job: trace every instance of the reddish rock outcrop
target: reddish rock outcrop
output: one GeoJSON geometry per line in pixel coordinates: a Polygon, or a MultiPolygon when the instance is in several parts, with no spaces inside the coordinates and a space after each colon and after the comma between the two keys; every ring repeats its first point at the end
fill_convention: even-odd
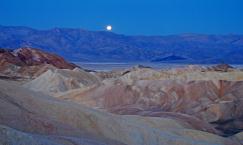
{"type": "Polygon", "coordinates": [[[1,49],[0,50],[0,70],[6,68],[4,67],[8,67],[6,66],[12,64],[19,66],[23,66],[24,64],[25,63],[18,58],[19,57],[14,56],[14,55],[11,50],[1,49]]]}
{"type": "Polygon", "coordinates": [[[73,69],[78,66],[74,65],[76,64],[69,63],[66,61],[61,57],[50,53],[44,52],[38,49],[28,48],[20,48],[15,50],[11,50],[1,49],[0,52],[0,64],[1,68],[0,69],[4,69],[6,67],[10,65],[23,66],[34,66],[44,64],[49,64],[61,69],[73,69]]]}

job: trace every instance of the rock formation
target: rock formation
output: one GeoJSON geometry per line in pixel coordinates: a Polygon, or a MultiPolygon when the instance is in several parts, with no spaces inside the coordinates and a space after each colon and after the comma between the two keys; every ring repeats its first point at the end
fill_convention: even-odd
{"type": "Polygon", "coordinates": [[[124,116],[115,115],[92,109],[73,103],[56,99],[55,98],[31,91],[25,88],[20,87],[12,83],[0,80],[0,130],[0,143],[5,144],[47,144],[80,145],[86,144],[89,145],[102,145],[100,144],[115,145],[123,144],[132,145],[146,145],[150,144],[157,145],[206,145],[210,144],[225,145],[240,145],[239,141],[235,139],[222,137],[212,134],[200,131],[194,130],[173,119],[153,117],[129,116],[124,115],[124,116]]]}
{"type": "Polygon", "coordinates": [[[243,117],[243,71],[226,65],[222,65],[210,67],[205,67],[193,65],[186,67],[175,68],[163,70],[155,70],[151,68],[142,66],[137,66],[129,69],[107,72],[103,72],[87,71],[67,62],[62,58],[52,54],[46,53],[36,49],[24,48],[13,50],[0,50],[0,144],[4,144],[17,145],[21,144],[40,145],[46,144],[55,145],[59,144],[66,145],[166,145],[212,145],[238,145],[242,144],[243,117]]]}
{"type": "Polygon", "coordinates": [[[243,114],[241,111],[243,104],[242,92],[243,88],[243,82],[240,81],[243,75],[242,72],[231,72],[226,73],[216,72],[194,72],[195,76],[191,75],[191,72],[187,72],[181,73],[172,79],[167,79],[171,77],[163,74],[166,72],[160,72],[148,69],[143,69],[141,70],[134,70],[120,77],[113,78],[104,80],[102,85],[97,86],[86,89],[77,90],[65,93],[61,95],[57,95],[57,97],[83,104],[90,107],[97,108],[118,114],[133,114],[151,116],[155,113],[159,114],[165,112],[186,114],[192,116],[209,123],[222,133],[218,134],[229,136],[242,130],[243,120],[242,121],[243,114]],[[188,76],[189,77],[180,77],[183,75],[188,76]],[[156,81],[155,78],[159,78],[156,81]]]}
{"type": "Polygon", "coordinates": [[[10,50],[4,49],[0,49],[0,64],[1,68],[0,69],[4,69],[2,67],[7,65],[24,66],[34,66],[42,64],[50,64],[58,68],[63,69],[73,69],[78,66],[74,64],[70,63],[69,63],[66,61],[61,57],[54,54],[48,53],[37,49],[29,48],[18,48],[20,49],[10,50]]]}
{"type": "Polygon", "coordinates": [[[42,74],[38,77],[31,81],[24,84],[25,87],[37,91],[41,91],[49,94],[58,93],[64,92],[73,89],[83,88],[95,85],[99,85],[99,78],[94,75],[83,70],[76,68],[78,69],[72,70],[59,69],[49,70],[42,74]]]}

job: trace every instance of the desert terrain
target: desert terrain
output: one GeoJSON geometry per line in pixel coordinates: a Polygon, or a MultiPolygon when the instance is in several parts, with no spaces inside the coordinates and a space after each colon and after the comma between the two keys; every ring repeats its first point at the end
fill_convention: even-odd
{"type": "Polygon", "coordinates": [[[208,67],[204,67],[199,65],[191,65],[181,68],[176,68],[156,70],[149,67],[140,65],[127,69],[102,72],[101,71],[87,70],[67,61],[61,57],[55,54],[46,52],[33,48],[19,48],[14,50],[4,49],[0,49],[0,144],[5,145],[118,145],[243,145],[243,70],[232,67],[226,64],[221,64],[208,67]]]}

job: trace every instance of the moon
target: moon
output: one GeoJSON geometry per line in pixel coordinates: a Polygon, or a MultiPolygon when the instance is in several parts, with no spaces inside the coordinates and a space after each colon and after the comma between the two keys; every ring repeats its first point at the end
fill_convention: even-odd
{"type": "Polygon", "coordinates": [[[107,25],[106,28],[107,31],[111,31],[112,30],[112,26],[111,25],[107,25]]]}

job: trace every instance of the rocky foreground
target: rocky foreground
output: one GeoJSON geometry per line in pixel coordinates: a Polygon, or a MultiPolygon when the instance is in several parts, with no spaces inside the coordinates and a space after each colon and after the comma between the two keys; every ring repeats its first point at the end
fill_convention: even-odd
{"type": "Polygon", "coordinates": [[[56,145],[60,144],[65,145],[243,145],[243,71],[226,65],[220,65],[213,67],[189,66],[185,68],[175,68],[167,70],[154,70],[148,67],[138,66],[127,70],[106,72],[89,72],[70,63],[57,56],[29,48],[21,48],[21,49],[9,52],[4,50],[0,52],[0,125],[0,144],[7,145],[56,145]]]}

